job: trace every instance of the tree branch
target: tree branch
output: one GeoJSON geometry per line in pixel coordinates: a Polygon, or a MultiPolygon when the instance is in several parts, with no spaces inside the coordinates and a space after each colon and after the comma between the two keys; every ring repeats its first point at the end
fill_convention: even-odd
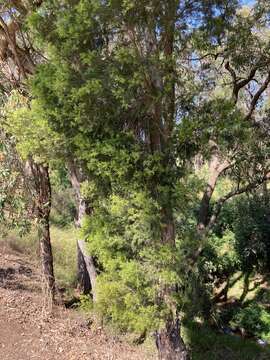
{"type": "Polygon", "coordinates": [[[233,190],[224,196],[219,199],[214,206],[214,209],[208,225],[207,228],[208,231],[211,230],[216,221],[217,218],[225,202],[226,202],[233,197],[247,192],[256,189],[266,181],[270,180],[270,172],[267,172],[261,179],[248,184],[248,185],[244,186],[240,188],[238,187],[237,189],[233,190]]]}
{"type": "Polygon", "coordinates": [[[270,180],[270,173],[268,170],[265,175],[259,180],[255,181],[254,182],[240,188],[235,189],[219,199],[214,206],[214,209],[211,217],[207,225],[202,230],[197,233],[200,237],[200,244],[198,248],[195,253],[191,256],[189,264],[191,266],[193,266],[196,262],[198,258],[201,254],[204,248],[204,240],[206,239],[207,235],[213,227],[214,226],[224,204],[227,201],[233,197],[255,189],[256,189],[265,182],[269,180],[270,180]]]}
{"type": "Polygon", "coordinates": [[[270,71],[269,71],[267,76],[265,80],[258,90],[257,91],[253,97],[251,103],[250,109],[248,113],[245,118],[247,120],[249,120],[251,117],[253,113],[260,98],[260,97],[267,88],[270,82],[270,71]]]}
{"type": "Polygon", "coordinates": [[[216,183],[220,175],[227,169],[231,166],[228,160],[220,160],[217,155],[213,155],[211,163],[209,169],[210,172],[208,182],[205,189],[201,202],[199,211],[197,229],[200,233],[204,231],[208,224],[209,213],[210,203],[213,193],[215,189],[216,183]]]}
{"type": "Polygon", "coordinates": [[[238,99],[239,91],[249,83],[253,79],[255,75],[257,70],[258,70],[259,66],[254,66],[251,70],[247,78],[246,79],[238,80],[237,77],[235,70],[232,68],[228,60],[225,64],[225,69],[228,70],[231,75],[233,82],[233,97],[235,104],[237,103],[238,99]]]}

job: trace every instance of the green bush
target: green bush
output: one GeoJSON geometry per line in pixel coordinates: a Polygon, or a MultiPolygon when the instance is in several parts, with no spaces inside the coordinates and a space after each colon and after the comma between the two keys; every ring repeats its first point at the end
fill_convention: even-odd
{"type": "Polygon", "coordinates": [[[97,257],[103,270],[97,280],[97,300],[96,309],[103,318],[105,322],[109,322],[121,332],[130,331],[136,333],[158,328],[168,308],[160,299],[160,289],[179,283],[178,273],[181,263],[178,254],[168,246],[161,245],[154,240],[159,238],[157,220],[157,204],[153,201],[143,192],[134,192],[125,197],[113,195],[96,209],[94,214],[84,221],[84,232],[87,237],[91,253],[97,257]]]}
{"type": "Polygon", "coordinates": [[[258,271],[264,271],[268,269],[270,264],[270,223],[269,200],[261,195],[255,195],[249,198],[243,197],[237,201],[237,205],[236,214],[233,226],[236,238],[236,250],[238,251],[241,261],[243,270],[248,271],[255,267],[258,271]]]}
{"type": "Polygon", "coordinates": [[[51,224],[59,227],[70,226],[74,221],[76,214],[76,209],[74,203],[74,197],[72,189],[69,188],[65,189],[61,189],[52,193],[52,206],[50,218],[51,224]]]}
{"type": "Polygon", "coordinates": [[[241,338],[241,337],[222,334],[215,331],[210,327],[205,324],[200,324],[192,322],[189,322],[183,325],[183,334],[185,339],[191,350],[192,356],[192,360],[265,360],[270,358],[270,351],[268,347],[259,346],[255,341],[241,338]]]}
{"type": "Polygon", "coordinates": [[[209,236],[208,243],[204,250],[201,258],[199,264],[201,272],[205,277],[205,281],[213,283],[213,282],[219,280],[226,279],[240,269],[240,264],[239,257],[235,249],[235,237],[233,232],[227,229],[221,237],[215,235],[209,236]]]}
{"type": "Polygon", "coordinates": [[[253,303],[244,308],[240,310],[236,313],[231,321],[231,326],[238,327],[244,329],[248,333],[252,334],[259,338],[270,341],[270,312],[266,311],[264,307],[258,304],[253,303]]]}

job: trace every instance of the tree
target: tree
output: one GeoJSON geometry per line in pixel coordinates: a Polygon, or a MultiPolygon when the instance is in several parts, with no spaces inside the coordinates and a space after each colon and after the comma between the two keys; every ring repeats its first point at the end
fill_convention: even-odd
{"type": "MultiPolygon", "coordinates": [[[[222,204],[234,195],[245,191],[253,182],[248,181],[256,169],[260,170],[259,176],[253,180],[257,183],[268,178],[267,162],[262,156],[265,143],[254,153],[255,139],[261,136],[261,126],[255,131],[253,115],[268,84],[267,67],[264,56],[260,63],[260,76],[247,112],[238,106],[239,93],[255,75],[249,72],[255,50],[240,58],[235,35],[240,25],[243,38],[249,32],[239,14],[236,1],[166,1],[113,1],[43,1],[41,9],[33,14],[30,20],[38,40],[48,51],[49,62],[40,66],[31,83],[31,90],[52,130],[64,136],[76,158],[81,164],[86,178],[82,187],[85,199],[91,204],[91,217],[85,221],[84,230],[92,255],[96,256],[101,272],[97,277],[97,307],[107,319],[120,324],[120,328],[141,332],[156,328],[156,337],[160,360],[189,359],[189,354],[180,335],[181,296],[187,287],[186,255],[181,246],[184,241],[175,231],[176,213],[186,208],[183,204],[188,197],[183,183],[190,172],[190,163],[196,153],[201,152],[205,158],[212,158],[213,163],[210,167],[214,174],[203,198],[198,220],[198,229],[206,237],[205,228],[212,224],[222,204]],[[232,177],[241,170],[237,187],[217,201],[211,214],[210,203],[218,177],[230,168],[232,177]],[[225,96],[214,96],[224,76],[215,81],[208,81],[221,68],[233,77],[233,98],[228,100],[225,96]],[[194,54],[206,58],[210,52],[210,64],[204,62],[201,69],[193,58],[194,54]],[[233,65],[245,74],[243,81],[231,70],[233,65]],[[247,140],[247,145],[239,147],[239,141],[247,140]],[[260,166],[251,168],[250,164],[255,165],[260,158],[260,166]],[[237,160],[234,164],[235,149],[237,153],[237,160]],[[248,154],[248,161],[243,157],[248,154]]],[[[264,17],[265,7],[260,15],[254,14],[253,23],[258,24],[258,16],[264,17]]],[[[196,263],[197,253],[191,245],[190,252],[196,263]]],[[[200,242],[196,240],[196,248],[200,250],[200,242]]],[[[254,46],[256,37],[249,43],[254,46]]],[[[194,261],[189,268],[193,271],[194,261]]]]}
{"type": "MultiPolygon", "coordinates": [[[[2,46],[1,50],[2,62],[3,89],[6,85],[9,90],[13,88],[17,89],[28,98],[29,92],[26,79],[34,73],[37,64],[46,61],[46,51],[43,55],[38,49],[38,45],[34,48],[31,33],[27,25],[27,16],[33,9],[37,9],[41,3],[41,1],[28,2],[13,1],[2,6],[5,16],[2,20],[2,46]],[[5,24],[5,17],[10,20],[5,24]]],[[[38,114],[34,115],[30,112],[40,111],[34,105],[34,109],[28,108],[31,104],[21,98],[24,104],[15,104],[21,107],[24,106],[23,112],[24,120],[29,126],[22,137],[21,134],[21,124],[17,120],[17,135],[21,136],[22,142],[24,143],[24,136],[29,136],[37,140],[35,144],[28,140],[27,151],[24,144],[22,146],[29,155],[36,152],[34,157],[39,157],[39,160],[48,167],[48,163],[55,165],[57,158],[61,159],[63,164],[65,163],[69,170],[70,180],[73,187],[77,204],[77,214],[76,225],[80,227],[81,219],[86,208],[85,203],[80,193],[81,168],[68,147],[64,146],[65,142],[61,139],[56,139],[53,133],[48,131],[45,123],[38,118],[38,114]],[[57,141],[62,143],[61,152],[57,141]],[[43,138],[41,146],[38,141],[43,138]],[[44,141],[45,132],[48,138],[44,141]],[[30,119],[30,124],[27,119],[27,115],[30,119]],[[46,151],[49,149],[53,151],[46,151]]],[[[80,286],[84,293],[88,293],[92,284],[92,293],[93,291],[96,271],[94,266],[93,259],[87,253],[82,239],[78,241],[78,278],[80,286]]],[[[36,164],[29,166],[28,170],[35,168],[36,164]]],[[[41,189],[37,183],[38,188],[37,193],[41,189]]]]}
{"type": "MultiPolygon", "coordinates": [[[[14,89],[17,89],[18,93],[27,94],[27,80],[34,70],[36,65],[41,60],[38,52],[33,49],[31,40],[27,34],[22,32],[22,26],[23,20],[27,14],[29,9],[23,5],[21,1],[15,1],[0,6],[3,14],[0,18],[0,27],[1,41],[0,45],[1,51],[1,81],[2,91],[9,96],[14,89]]],[[[53,268],[53,259],[51,247],[50,235],[49,218],[51,206],[51,189],[49,175],[49,170],[47,164],[42,161],[35,161],[33,152],[28,148],[26,167],[25,166],[26,173],[32,194],[35,200],[35,211],[39,226],[39,230],[42,270],[46,292],[53,297],[55,288],[55,282],[53,268]]],[[[30,140],[24,137],[25,133],[22,132],[23,126],[21,126],[19,132],[13,133],[13,124],[10,123],[11,117],[5,112],[6,120],[3,126],[10,135],[16,135],[17,145],[30,144],[30,140]]],[[[27,103],[28,99],[24,95],[24,99],[27,103]]]]}
{"type": "Polygon", "coordinates": [[[1,128],[0,139],[1,154],[0,157],[0,180],[1,184],[0,205],[1,230],[3,234],[10,229],[15,227],[19,229],[22,234],[29,228],[29,218],[31,218],[31,207],[29,199],[29,194],[27,190],[26,181],[23,169],[23,164],[16,150],[14,138],[6,134],[1,128]]]}
{"type": "MultiPolygon", "coordinates": [[[[204,75],[210,77],[214,76],[215,80],[210,88],[208,95],[211,99],[207,104],[203,103],[201,111],[204,115],[199,121],[215,113],[216,124],[208,129],[207,144],[202,152],[209,162],[209,177],[201,201],[197,226],[199,238],[205,238],[216,222],[223,205],[233,197],[256,188],[269,180],[269,143],[268,138],[269,130],[267,125],[268,109],[266,91],[270,83],[269,72],[269,55],[268,51],[269,43],[268,39],[265,35],[268,30],[267,16],[268,8],[264,1],[251,8],[246,6],[238,10],[229,28],[218,32],[215,26],[202,29],[196,34],[197,48],[195,59],[193,54],[192,60],[196,62],[204,75]],[[224,176],[231,177],[234,185],[227,194],[225,193],[218,199],[213,200],[213,196],[216,186],[224,176]],[[215,42],[209,35],[209,31],[214,36],[215,42]]],[[[202,244],[194,256],[194,259],[199,255],[203,248],[202,244]]]]}
{"type": "MultiPolygon", "coordinates": [[[[94,260],[94,258],[90,255],[88,253],[85,242],[82,238],[77,241],[77,258],[78,280],[78,284],[81,290],[84,294],[88,294],[91,291],[94,302],[96,299],[96,295],[95,288],[97,273],[96,266],[94,260]]],[[[77,228],[81,228],[82,226],[83,219],[86,214],[90,215],[92,211],[91,207],[88,202],[85,198],[82,193],[82,184],[85,177],[81,168],[75,161],[73,156],[66,156],[67,161],[68,165],[69,176],[75,195],[77,202],[77,215],[76,224],[77,228]]]]}

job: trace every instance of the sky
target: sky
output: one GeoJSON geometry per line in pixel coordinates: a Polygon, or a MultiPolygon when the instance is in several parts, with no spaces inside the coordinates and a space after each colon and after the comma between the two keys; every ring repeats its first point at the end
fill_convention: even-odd
{"type": "Polygon", "coordinates": [[[255,0],[241,0],[241,3],[244,5],[250,5],[254,4],[255,0]]]}

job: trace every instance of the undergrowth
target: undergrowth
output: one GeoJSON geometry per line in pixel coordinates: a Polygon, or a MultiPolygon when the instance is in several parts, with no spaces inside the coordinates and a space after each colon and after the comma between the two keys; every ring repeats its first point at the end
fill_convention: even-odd
{"type": "MultiPolygon", "coordinates": [[[[57,284],[61,287],[70,288],[74,286],[76,281],[76,266],[77,259],[76,241],[77,237],[76,234],[77,230],[73,226],[59,227],[53,225],[51,228],[51,238],[54,261],[54,271],[57,284]]],[[[35,261],[39,253],[39,245],[37,233],[34,228],[31,232],[21,237],[18,234],[15,230],[11,231],[2,239],[0,241],[7,244],[10,248],[18,252],[25,254],[35,261]]]]}

